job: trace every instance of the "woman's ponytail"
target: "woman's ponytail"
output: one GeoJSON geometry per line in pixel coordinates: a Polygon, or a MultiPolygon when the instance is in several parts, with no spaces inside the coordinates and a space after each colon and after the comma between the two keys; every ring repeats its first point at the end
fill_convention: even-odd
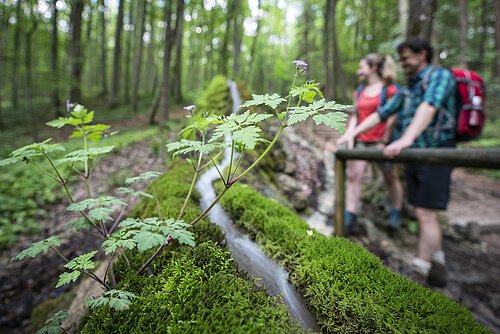
{"type": "Polygon", "coordinates": [[[393,58],[389,55],[385,55],[381,64],[381,77],[383,81],[387,84],[390,84],[395,82],[397,74],[396,65],[396,64],[393,58]]]}

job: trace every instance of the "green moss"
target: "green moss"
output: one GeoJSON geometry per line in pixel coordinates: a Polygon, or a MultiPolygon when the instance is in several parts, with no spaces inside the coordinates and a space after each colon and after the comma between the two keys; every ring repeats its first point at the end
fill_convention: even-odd
{"type": "Polygon", "coordinates": [[[291,270],[291,280],[303,293],[324,333],[379,333],[392,332],[415,333],[419,332],[459,333],[484,333],[488,332],[484,327],[474,321],[471,313],[465,308],[441,294],[434,292],[390,271],[374,256],[366,250],[347,239],[338,237],[328,237],[315,233],[308,235],[309,226],[291,211],[266,198],[247,186],[237,185],[222,198],[221,204],[235,221],[245,227],[269,255],[281,260],[284,265],[291,270]]]}
{"type": "Polygon", "coordinates": [[[34,333],[39,329],[44,326],[44,322],[60,310],[65,310],[69,308],[76,294],[74,289],[69,291],[61,293],[60,295],[55,298],[49,299],[37,305],[33,310],[31,316],[31,322],[29,332],[34,333]]]}
{"type": "Polygon", "coordinates": [[[196,110],[197,113],[206,114],[223,114],[227,115],[231,113],[232,107],[232,102],[227,82],[227,78],[221,75],[219,75],[214,77],[207,87],[202,93],[196,102],[197,107],[196,110]]]}
{"type": "MultiPolygon", "coordinates": [[[[166,249],[150,266],[153,275],[144,276],[135,274],[136,269],[151,255],[153,251],[142,253],[127,252],[126,259],[122,258],[115,264],[115,272],[121,289],[133,292],[137,295],[129,310],[124,312],[111,312],[106,306],[92,311],[81,333],[287,333],[300,333],[304,332],[296,323],[292,323],[285,307],[277,298],[271,297],[264,291],[256,287],[251,279],[242,277],[228,251],[222,246],[223,234],[219,227],[203,220],[193,226],[197,247],[182,246],[175,242],[166,249]]],[[[165,217],[175,217],[188,190],[192,171],[188,165],[176,163],[169,167],[168,172],[153,183],[157,193],[162,197],[161,208],[165,217]]],[[[155,215],[157,210],[155,201],[144,200],[134,208],[133,215],[143,217],[155,215]]],[[[184,219],[189,222],[201,213],[196,204],[199,195],[195,194],[194,199],[189,202],[184,219]]]]}

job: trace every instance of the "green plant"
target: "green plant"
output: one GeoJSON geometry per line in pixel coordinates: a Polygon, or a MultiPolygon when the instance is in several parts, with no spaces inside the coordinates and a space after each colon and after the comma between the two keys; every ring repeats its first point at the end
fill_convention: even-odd
{"type": "Polygon", "coordinates": [[[59,159],[55,158],[56,154],[64,150],[63,146],[50,143],[51,139],[25,146],[12,152],[8,158],[0,161],[0,167],[22,161],[31,164],[54,181],[60,184],[71,203],[67,210],[80,213],[81,218],[68,224],[77,230],[94,229],[103,239],[101,249],[91,251],[69,260],[57,250],[62,241],[54,236],[36,243],[16,256],[13,260],[21,260],[27,257],[33,257],[52,249],[67,263],[63,266],[69,270],[61,274],[57,287],[76,281],[82,275],[92,278],[107,290],[103,296],[87,303],[91,307],[106,305],[115,310],[124,310],[130,305],[133,294],[118,290],[113,270],[113,259],[121,253],[122,249],[136,250],[143,252],[157,247],[156,251],[142,264],[136,273],[141,275],[173,240],[191,246],[195,245],[193,234],[189,229],[203,218],[229,189],[256,166],[271,150],[287,127],[312,117],[316,124],[323,124],[340,130],[344,128],[346,114],[335,111],[344,110],[347,106],[325,101],[317,83],[309,82],[296,86],[300,74],[307,70],[307,63],[295,60],[296,69],[292,87],[287,97],[283,98],[277,94],[253,95],[253,99],[244,103],[242,107],[264,106],[273,110],[273,113],[258,113],[248,110],[240,114],[207,116],[193,113],[194,106],[185,107],[191,114],[191,122],[180,132],[184,137],[179,141],[167,144],[167,149],[175,156],[188,156],[194,175],[177,217],[165,216],[161,208],[161,197],[151,180],[158,177],[161,173],[147,172],[126,180],[127,187],[138,182],[147,182],[151,193],[140,192],[130,187],[121,188],[121,192],[132,195],[146,197],[155,200],[158,217],[128,218],[120,222],[120,217],[112,217],[113,207],[126,207],[126,203],[112,196],[93,197],[90,181],[97,157],[112,151],[114,146],[89,147],[89,141],[99,142],[110,126],[102,124],[91,124],[95,113],[78,104],[74,106],[68,117],[61,117],[46,124],[59,129],[68,125],[75,129],[69,138],[82,138],[82,148],[68,153],[59,159]],[[224,172],[217,170],[225,187],[206,210],[188,223],[182,219],[199,173],[211,164],[217,168],[216,159],[226,148],[230,148],[230,161],[228,169],[224,172]],[[75,201],[68,186],[69,178],[73,172],[85,180],[87,198],[79,202],[75,201]],[[254,150],[260,142],[269,144],[248,168],[239,170],[245,152],[254,150]],[[261,122],[274,118],[279,124],[279,129],[270,142],[262,136],[261,122]],[[102,278],[95,274],[95,257],[100,251],[107,256],[107,270],[102,278]],[[45,159],[49,165],[49,170],[39,163],[45,159]],[[225,137],[231,137],[230,142],[225,142],[225,137]],[[285,109],[278,108],[286,102],[285,109]]]}

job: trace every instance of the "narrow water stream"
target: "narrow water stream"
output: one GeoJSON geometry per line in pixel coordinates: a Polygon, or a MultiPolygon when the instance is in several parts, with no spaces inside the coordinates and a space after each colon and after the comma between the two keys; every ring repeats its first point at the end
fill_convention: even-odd
{"type": "MultiPolygon", "coordinates": [[[[220,226],[225,232],[227,245],[233,257],[237,262],[240,269],[246,272],[253,277],[257,278],[256,283],[266,289],[270,295],[281,295],[285,304],[288,306],[291,317],[300,322],[303,328],[307,328],[319,333],[319,328],[315,320],[307,308],[303,298],[288,281],[288,273],[275,262],[262,252],[262,250],[251,240],[247,236],[242,234],[232,223],[230,219],[218,203],[212,209],[208,215],[211,222],[220,226]]],[[[202,210],[205,210],[213,201],[217,197],[211,183],[220,177],[215,167],[213,167],[202,175],[196,184],[197,189],[201,195],[200,205],[202,210]]],[[[233,80],[228,82],[233,100],[233,113],[237,112],[240,105],[240,99],[236,84],[233,80]]],[[[224,153],[224,158],[219,167],[220,171],[229,165],[230,157],[230,147],[224,153]]],[[[226,141],[230,141],[231,137],[226,137],[226,141]]]]}

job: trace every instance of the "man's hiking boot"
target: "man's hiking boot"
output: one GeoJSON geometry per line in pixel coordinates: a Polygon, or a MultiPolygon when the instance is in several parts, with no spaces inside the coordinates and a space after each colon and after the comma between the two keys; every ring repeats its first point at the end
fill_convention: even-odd
{"type": "Polygon", "coordinates": [[[389,216],[387,222],[387,227],[390,233],[391,232],[397,232],[400,230],[401,226],[401,214],[400,210],[393,208],[390,211],[389,216]]]}
{"type": "Polygon", "coordinates": [[[439,262],[433,261],[431,261],[431,268],[428,275],[427,280],[428,284],[432,286],[442,288],[446,286],[447,280],[447,270],[445,264],[439,262]]]}

